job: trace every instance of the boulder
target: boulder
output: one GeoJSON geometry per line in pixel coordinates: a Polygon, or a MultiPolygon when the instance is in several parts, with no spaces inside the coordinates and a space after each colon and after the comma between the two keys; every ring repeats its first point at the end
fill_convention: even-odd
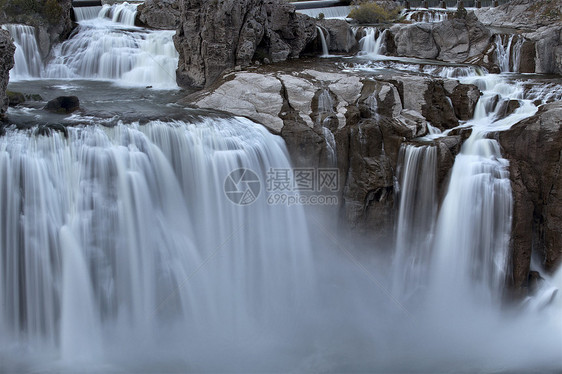
{"type": "Polygon", "coordinates": [[[13,106],[11,107],[17,106],[23,104],[26,100],[26,98],[22,93],[18,92],[10,91],[6,91],[6,95],[9,101],[9,106],[13,106]]]}
{"type": "Polygon", "coordinates": [[[480,97],[481,93],[477,86],[464,84],[459,84],[454,88],[450,97],[453,105],[456,116],[461,120],[468,120],[473,118],[474,112],[478,101],[480,97]]]}
{"type": "Polygon", "coordinates": [[[146,27],[157,29],[162,29],[173,30],[177,29],[180,23],[180,19],[181,13],[179,0],[146,0],[138,6],[135,24],[146,27]]]}
{"type": "Polygon", "coordinates": [[[277,62],[292,58],[298,57],[308,44],[316,38],[317,32],[314,20],[309,17],[295,12],[294,6],[279,0],[225,0],[215,1],[193,0],[180,0],[181,14],[180,25],[174,41],[180,56],[177,73],[178,84],[182,86],[202,87],[211,85],[226,71],[238,66],[247,67],[254,61],[267,61],[277,62]]]}
{"type": "Polygon", "coordinates": [[[74,112],[80,109],[80,103],[78,97],[74,96],[61,96],[49,101],[44,108],[47,111],[59,114],[69,114],[74,112]]]}
{"type": "Polygon", "coordinates": [[[480,23],[473,13],[469,12],[464,18],[453,18],[437,23],[420,23],[405,25],[396,25],[391,28],[396,48],[396,53],[400,56],[435,59],[450,62],[461,63],[484,53],[490,44],[492,34],[484,25],[480,23]]]}
{"type": "Polygon", "coordinates": [[[344,20],[334,19],[325,19],[317,22],[320,26],[328,32],[327,42],[329,52],[345,52],[347,53],[356,50],[358,47],[358,43],[348,22],[344,20]]]}
{"type": "Polygon", "coordinates": [[[9,100],[6,94],[6,90],[9,80],[9,72],[14,64],[14,59],[15,47],[9,34],[7,31],[0,29],[0,118],[2,118],[8,108],[9,100]]]}
{"type": "Polygon", "coordinates": [[[511,276],[509,280],[513,289],[521,292],[526,285],[529,274],[532,251],[536,251],[546,270],[553,272],[562,260],[562,194],[561,159],[560,152],[562,145],[562,102],[542,105],[536,115],[520,122],[508,130],[497,134],[502,148],[502,155],[510,161],[510,176],[512,184],[514,203],[512,235],[511,240],[511,276]]]}

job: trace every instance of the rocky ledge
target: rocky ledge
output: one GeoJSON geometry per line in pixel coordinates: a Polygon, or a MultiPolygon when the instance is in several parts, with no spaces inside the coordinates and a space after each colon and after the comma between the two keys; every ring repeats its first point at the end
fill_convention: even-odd
{"type": "Polygon", "coordinates": [[[15,48],[10,35],[7,31],[0,29],[0,119],[3,117],[8,107],[9,100],[6,94],[6,90],[9,79],[9,72],[14,64],[14,58],[15,48]]]}
{"type": "MultiPolygon", "coordinates": [[[[254,68],[249,71],[228,73],[211,87],[191,95],[185,101],[202,108],[221,109],[236,115],[242,115],[261,123],[272,132],[283,136],[295,165],[301,167],[324,167],[337,165],[340,171],[341,203],[342,218],[358,231],[376,237],[390,239],[394,222],[394,205],[396,169],[401,145],[428,134],[428,121],[442,129],[448,129],[458,125],[459,118],[472,117],[480,92],[475,86],[464,85],[453,79],[433,79],[414,75],[394,76],[381,76],[376,79],[345,73],[328,64],[322,65],[316,60],[309,65],[302,61],[254,68]]],[[[442,187],[464,138],[461,133],[435,140],[439,154],[439,182],[442,187]]]]}
{"type": "Polygon", "coordinates": [[[156,29],[173,30],[177,29],[180,23],[181,12],[180,9],[180,2],[177,0],[146,0],[137,7],[136,24],[143,27],[147,27],[156,29]]]}

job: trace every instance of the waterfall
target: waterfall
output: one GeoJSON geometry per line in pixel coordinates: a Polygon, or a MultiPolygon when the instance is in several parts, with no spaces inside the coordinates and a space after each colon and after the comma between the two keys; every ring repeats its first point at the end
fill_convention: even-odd
{"type": "Polygon", "coordinates": [[[330,7],[323,8],[301,9],[295,10],[299,13],[307,15],[312,18],[319,18],[320,14],[324,14],[324,19],[346,19],[351,11],[352,7],[350,6],[334,6],[330,7]]]}
{"type": "Polygon", "coordinates": [[[120,23],[134,27],[137,10],[137,5],[133,4],[129,4],[125,2],[125,3],[116,4],[112,5],[104,4],[102,8],[99,13],[98,17],[103,18],[111,19],[114,23],[120,23]]]}
{"type": "Polygon", "coordinates": [[[437,147],[430,145],[421,146],[410,144],[403,144],[400,149],[398,175],[399,179],[398,212],[396,226],[396,245],[392,271],[393,279],[392,290],[395,297],[405,300],[414,297],[427,282],[434,225],[437,208],[437,147]]]}
{"type": "Polygon", "coordinates": [[[206,119],[194,124],[155,121],[143,126],[136,125],[107,128],[95,125],[69,129],[68,139],[56,132],[49,136],[36,136],[33,129],[23,131],[11,129],[0,140],[0,244],[0,328],[4,328],[2,335],[22,342],[60,345],[63,357],[92,359],[112,337],[150,336],[155,329],[164,329],[164,323],[176,323],[182,334],[192,340],[211,338],[208,334],[242,337],[241,332],[252,334],[253,329],[280,322],[292,313],[301,313],[298,306],[309,292],[314,276],[306,221],[301,207],[268,206],[264,191],[252,205],[240,206],[230,201],[224,190],[229,173],[245,167],[257,176],[263,192],[269,168],[290,168],[284,142],[247,119],[206,119]]]}
{"type": "Polygon", "coordinates": [[[172,89],[177,88],[175,72],[179,57],[172,39],[175,31],[164,31],[146,30],[128,26],[134,24],[135,7],[126,3],[112,6],[105,5],[96,18],[82,21],[74,35],[54,50],[54,58],[45,69],[43,76],[48,78],[112,80],[123,86],[149,86],[160,89],[172,89]],[[112,22],[106,21],[107,17],[112,18],[112,22]]]}
{"type": "Polygon", "coordinates": [[[99,6],[93,6],[91,7],[74,7],[73,10],[75,17],[77,22],[85,21],[86,20],[90,20],[98,17],[103,7],[99,6]]]}
{"type": "Polygon", "coordinates": [[[418,23],[433,23],[442,22],[447,20],[450,12],[446,10],[430,9],[432,10],[422,9],[413,9],[404,11],[402,15],[404,16],[407,21],[418,23]]]}
{"type": "Polygon", "coordinates": [[[317,26],[317,32],[320,38],[322,49],[322,53],[321,57],[327,57],[329,56],[329,52],[325,36],[323,31],[321,27],[319,26],[317,26]]]}
{"type": "Polygon", "coordinates": [[[358,53],[361,55],[383,55],[386,51],[386,37],[387,29],[380,31],[376,28],[372,27],[366,27],[365,30],[365,36],[360,39],[359,43],[361,51],[358,53]]]}
{"type": "Polygon", "coordinates": [[[42,60],[36,39],[35,28],[31,26],[15,24],[6,24],[1,27],[9,32],[13,39],[16,47],[16,51],[14,56],[15,64],[10,73],[10,80],[16,80],[27,79],[36,77],[40,77],[43,66],[42,60]]]}
{"type": "Polygon", "coordinates": [[[510,35],[496,35],[495,39],[496,47],[496,54],[499,67],[501,72],[519,72],[520,67],[521,51],[524,39],[518,35],[514,34],[510,35]]]}

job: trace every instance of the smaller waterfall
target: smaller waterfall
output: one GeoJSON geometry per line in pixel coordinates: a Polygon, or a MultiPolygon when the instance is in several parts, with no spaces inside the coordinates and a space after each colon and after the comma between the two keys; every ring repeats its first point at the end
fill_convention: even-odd
{"type": "Polygon", "coordinates": [[[12,80],[27,79],[36,77],[40,77],[43,65],[36,38],[35,28],[31,26],[15,24],[6,24],[1,27],[8,31],[14,40],[16,48],[15,57],[14,55],[15,64],[13,68],[10,72],[10,79],[12,80]]]}
{"type": "Polygon", "coordinates": [[[334,106],[334,102],[329,90],[327,89],[323,89],[318,96],[318,112],[316,120],[316,126],[320,127],[326,143],[326,148],[328,152],[328,158],[331,165],[336,165],[337,160],[336,145],[334,136],[330,129],[326,126],[325,122],[330,120],[329,116],[335,114],[334,106]]]}
{"type": "Polygon", "coordinates": [[[437,210],[437,147],[431,145],[422,146],[403,144],[400,150],[398,175],[399,175],[398,213],[396,227],[396,249],[393,264],[393,280],[392,291],[397,298],[406,300],[418,293],[420,287],[427,284],[427,271],[430,255],[435,217],[437,210]]]}
{"type": "Polygon", "coordinates": [[[334,7],[321,8],[303,9],[297,9],[297,12],[303,14],[307,15],[312,18],[319,18],[322,13],[325,19],[346,19],[351,11],[352,7],[348,6],[336,6],[334,7]]]}
{"type": "Polygon", "coordinates": [[[429,10],[425,9],[415,9],[407,11],[403,13],[405,20],[416,23],[432,23],[443,22],[449,18],[449,12],[445,10],[441,10],[433,9],[429,10]]]}
{"type": "Polygon", "coordinates": [[[325,36],[323,31],[321,27],[319,26],[317,26],[317,32],[320,38],[322,49],[322,53],[321,57],[327,57],[329,56],[329,52],[325,36]]]}
{"type": "Polygon", "coordinates": [[[495,41],[496,45],[496,54],[499,67],[501,72],[519,72],[521,59],[521,50],[524,39],[517,35],[514,34],[510,35],[496,35],[495,41]]]}
{"type": "Polygon", "coordinates": [[[104,8],[100,6],[95,6],[93,7],[77,7],[73,8],[73,11],[77,22],[79,22],[92,19],[97,18],[100,12],[104,8]]]}
{"type": "Polygon", "coordinates": [[[113,22],[120,23],[134,27],[137,10],[137,5],[128,4],[127,2],[115,5],[109,5],[105,4],[102,8],[99,13],[99,18],[107,18],[112,20],[113,22]]]}
{"type": "Polygon", "coordinates": [[[380,31],[376,28],[372,27],[366,27],[365,30],[365,36],[360,39],[359,43],[361,50],[359,53],[361,55],[384,55],[386,51],[386,37],[387,29],[380,31]]]}

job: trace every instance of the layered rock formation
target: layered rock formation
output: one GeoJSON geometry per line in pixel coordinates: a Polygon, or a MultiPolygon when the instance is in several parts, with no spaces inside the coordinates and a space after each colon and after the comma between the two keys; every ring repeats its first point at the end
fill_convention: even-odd
{"type": "Polygon", "coordinates": [[[482,23],[488,26],[512,28],[523,30],[535,30],[539,28],[562,22],[562,3],[559,1],[545,0],[512,0],[495,8],[484,8],[475,10],[475,14],[482,23]]]}
{"type": "Polygon", "coordinates": [[[514,289],[523,292],[528,285],[529,272],[532,252],[538,252],[546,270],[554,270],[562,260],[562,160],[561,156],[562,142],[562,103],[556,102],[541,106],[537,114],[517,124],[507,131],[497,134],[505,157],[510,160],[510,174],[514,197],[514,206],[513,229],[511,241],[512,251],[512,276],[510,280],[514,289]]]}
{"type": "Polygon", "coordinates": [[[181,19],[179,29],[174,39],[175,44],[180,56],[177,74],[178,85],[200,87],[212,84],[224,71],[239,66],[244,67],[249,65],[254,61],[266,61],[277,62],[297,57],[316,36],[317,32],[314,20],[304,15],[296,13],[293,6],[280,0],[221,0],[215,1],[193,0],[182,0],[181,5],[181,19]]]}
{"type": "Polygon", "coordinates": [[[53,45],[66,39],[70,34],[74,27],[74,25],[71,19],[72,0],[29,0],[25,1],[21,0],[0,0],[0,24],[10,23],[23,24],[36,27],[38,45],[43,58],[48,56],[53,45]]]}
{"type": "Polygon", "coordinates": [[[14,64],[14,56],[15,48],[10,35],[7,31],[0,29],[0,119],[4,116],[9,104],[9,100],[6,94],[6,90],[9,79],[9,72],[14,64]]]}
{"type": "Polygon", "coordinates": [[[173,30],[177,29],[180,23],[181,12],[180,9],[180,0],[147,0],[138,6],[137,11],[137,17],[135,23],[141,26],[157,29],[162,29],[173,30]]]}

